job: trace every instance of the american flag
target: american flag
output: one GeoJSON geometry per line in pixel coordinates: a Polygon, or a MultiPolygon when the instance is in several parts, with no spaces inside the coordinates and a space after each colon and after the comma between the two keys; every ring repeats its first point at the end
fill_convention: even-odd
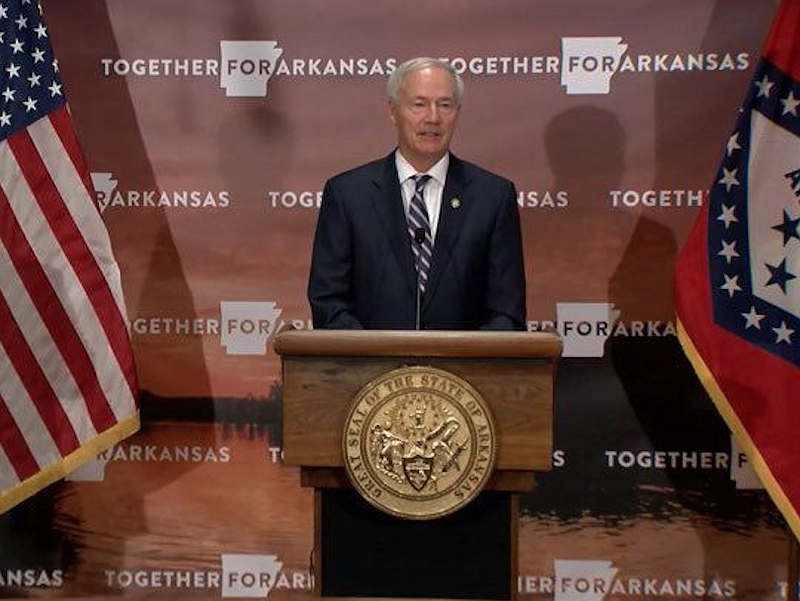
{"type": "Polygon", "coordinates": [[[758,473],[764,485],[796,534],[800,538],[800,437],[796,432],[800,419],[800,0],[784,0],[779,8],[734,129],[726,143],[709,199],[678,260],[676,271],[676,304],[679,320],[679,339],[710,395],[758,473]]]}
{"type": "Polygon", "coordinates": [[[41,19],[41,8],[35,0],[0,0],[0,514],[138,429],[138,393],[118,268],[112,254],[109,237],[94,200],[88,169],[73,130],[47,28],[41,19]]]}

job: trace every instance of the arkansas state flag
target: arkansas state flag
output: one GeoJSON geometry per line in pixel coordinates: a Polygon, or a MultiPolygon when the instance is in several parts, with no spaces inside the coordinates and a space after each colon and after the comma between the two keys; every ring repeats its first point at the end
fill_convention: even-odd
{"type": "Polygon", "coordinates": [[[782,0],[734,130],[727,144],[710,196],[678,260],[675,277],[680,342],[703,383],[796,536],[800,537],[800,300],[800,56],[800,0],[782,0]]]}

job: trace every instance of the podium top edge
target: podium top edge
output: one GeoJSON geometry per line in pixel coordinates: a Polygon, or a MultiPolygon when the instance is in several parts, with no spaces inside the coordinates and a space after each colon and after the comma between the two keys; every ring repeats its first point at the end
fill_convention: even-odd
{"type": "Polygon", "coordinates": [[[561,340],[556,334],[548,332],[452,331],[358,330],[315,330],[311,331],[285,331],[278,334],[274,342],[274,349],[280,356],[360,356],[383,357],[420,357],[554,359],[560,356],[562,348],[561,340]]]}

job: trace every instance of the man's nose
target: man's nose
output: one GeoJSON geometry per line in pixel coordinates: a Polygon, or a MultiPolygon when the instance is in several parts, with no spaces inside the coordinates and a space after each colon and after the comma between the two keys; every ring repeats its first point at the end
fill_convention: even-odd
{"type": "Polygon", "coordinates": [[[436,103],[432,103],[428,106],[427,117],[427,121],[434,123],[438,123],[441,117],[439,108],[436,103]]]}

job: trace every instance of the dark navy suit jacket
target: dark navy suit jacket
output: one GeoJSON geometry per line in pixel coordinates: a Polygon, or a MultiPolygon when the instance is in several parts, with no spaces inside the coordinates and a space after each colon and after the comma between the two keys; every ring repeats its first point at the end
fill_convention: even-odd
{"type": "MultiPolygon", "coordinates": [[[[315,235],[308,293],[315,328],[342,329],[415,329],[416,274],[393,152],[387,157],[336,176],[326,183],[315,235]]],[[[421,328],[437,330],[471,330],[476,329],[517,330],[526,328],[525,281],[519,217],[514,186],[511,182],[469,163],[460,160],[451,154],[426,290],[421,305],[421,328]]]]}

